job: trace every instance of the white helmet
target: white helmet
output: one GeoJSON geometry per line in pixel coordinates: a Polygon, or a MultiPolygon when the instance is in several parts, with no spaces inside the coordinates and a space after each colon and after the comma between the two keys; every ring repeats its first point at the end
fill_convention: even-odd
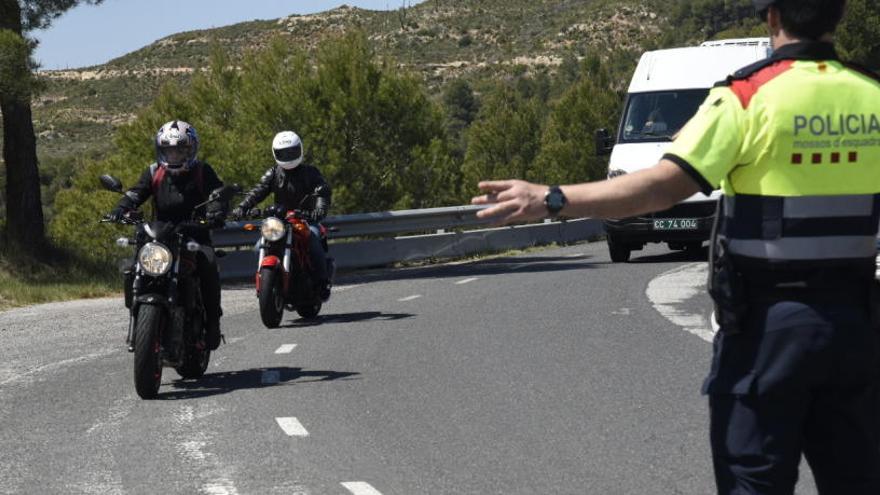
{"type": "Polygon", "coordinates": [[[189,169],[195,162],[199,146],[199,140],[194,127],[183,121],[175,120],[168,122],[161,127],[157,133],[155,143],[158,163],[174,174],[189,169]]]}
{"type": "Polygon", "coordinates": [[[300,137],[295,133],[291,131],[284,131],[279,133],[274,137],[272,146],[273,150],[273,154],[277,164],[285,170],[291,170],[297,167],[303,160],[303,146],[300,137]]]}

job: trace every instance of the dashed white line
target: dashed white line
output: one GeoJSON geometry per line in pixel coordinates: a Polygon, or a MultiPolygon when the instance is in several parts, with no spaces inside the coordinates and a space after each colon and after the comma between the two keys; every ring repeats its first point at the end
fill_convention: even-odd
{"type": "Polygon", "coordinates": [[[275,352],[275,354],[288,354],[292,352],[297,346],[297,344],[284,344],[279,347],[275,352]]]}
{"type": "Polygon", "coordinates": [[[354,495],[382,495],[381,493],[369,484],[365,482],[344,482],[340,484],[354,495]]]}
{"type": "Polygon", "coordinates": [[[276,421],[283,431],[289,436],[305,437],[309,435],[308,431],[304,427],[296,417],[281,417],[276,419],[276,421]]]}
{"type": "Polygon", "coordinates": [[[520,263],[522,264],[518,264],[511,267],[510,270],[518,270],[527,266],[529,266],[529,263],[520,263]]]}
{"type": "Polygon", "coordinates": [[[398,299],[399,302],[405,302],[417,299],[423,297],[420,295],[412,295],[402,298],[398,299]]]}
{"type": "Polygon", "coordinates": [[[463,285],[475,281],[479,279],[476,277],[471,277],[473,278],[469,278],[456,282],[456,285],[463,285]]]}

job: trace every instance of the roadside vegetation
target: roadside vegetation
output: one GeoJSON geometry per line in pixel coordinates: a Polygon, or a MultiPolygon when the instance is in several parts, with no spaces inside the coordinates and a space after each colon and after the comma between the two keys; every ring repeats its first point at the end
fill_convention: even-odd
{"type": "Polygon", "coordinates": [[[4,249],[0,254],[0,311],[16,307],[58,301],[109,296],[121,293],[120,279],[115,262],[108,261],[106,266],[101,264],[86,262],[74,255],[58,250],[53,250],[41,253],[38,258],[31,254],[4,249]]]}
{"type": "MultiPolygon", "coordinates": [[[[386,13],[344,8],[313,16],[297,16],[174,35],[98,67],[54,73],[35,88],[33,104],[40,163],[40,186],[49,240],[65,253],[66,264],[27,262],[25,254],[0,253],[0,306],[18,298],[26,302],[104,294],[117,282],[109,261],[125,254],[111,242],[126,229],[96,223],[118,198],[98,188],[97,176],[111,172],[129,186],[154,158],[151,138],[162,123],[174,117],[191,121],[202,139],[201,158],[213,164],[225,181],[251,186],[272,162],[268,144],[277,130],[294,129],[303,136],[308,160],[322,169],[334,187],[333,214],[464,204],[474,194],[476,180],[514,176],[552,184],[600,179],[605,175],[605,161],[595,156],[593,134],[597,128],[615,129],[629,76],[643,50],[692,44],[708,39],[765,35],[749,0],[678,0],[672,3],[655,0],[583,0],[530,2],[517,0],[432,0],[386,13]],[[77,283],[52,285],[48,274],[77,283]]],[[[852,0],[837,43],[843,56],[880,69],[880,8],[871,0],[852,0]]],[[[0,193],[0,216],[5,217],[5,195],[0,193]]],[[[0,191],[5,189],[4,174],[0,174],[0,191]]]]}

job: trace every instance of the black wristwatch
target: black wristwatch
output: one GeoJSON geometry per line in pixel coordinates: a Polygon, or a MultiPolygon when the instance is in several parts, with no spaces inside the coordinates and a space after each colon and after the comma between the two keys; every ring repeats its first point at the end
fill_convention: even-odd
{"type": "Polygon", "coordinates": [[[556,217],[567,203],[567,199],[561,189],[558,185],[551,185],[544,197],[544,203],[551,217],[556,217]]]}

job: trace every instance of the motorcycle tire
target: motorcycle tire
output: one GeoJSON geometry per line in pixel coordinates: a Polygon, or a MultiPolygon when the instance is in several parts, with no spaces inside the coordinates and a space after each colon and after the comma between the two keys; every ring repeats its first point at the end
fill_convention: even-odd
{"type": "Polygon", "coordinates": [[[205,373],[208,367],[211,351],[206,349],[202,350],[191,348],[186,350],[185,356],[182,364],[175,368],[179,376],[184,379],[194,379],[202,377],[205,373]]]}
{"type": "Polygon", "coordinates": [[[307,319],[315,319],[318,315],[322,307],[322,303],[319,303],[312,305],[297,307],[296,311],[302,318],[307,319]]]}
{"type": "Polygon", "coordinates": [[[137,394],[143,399],[147,400],[156,398],[161,383],[162,367],[160,352],[161,344],[160,333],[165,317],[163,307],[146,304],[139,306],[134,335],[135,344],[134,357],[134,383],[137,394]]]}
{"type": "Polygon", "coordinates": [[[282,320],[284,308],[283,281],[278,271],[270,268],[264,268],[260,270],[261,288],[259,295],[259,304],[261,320],[267,328],[277,328],[282,320]]]}

